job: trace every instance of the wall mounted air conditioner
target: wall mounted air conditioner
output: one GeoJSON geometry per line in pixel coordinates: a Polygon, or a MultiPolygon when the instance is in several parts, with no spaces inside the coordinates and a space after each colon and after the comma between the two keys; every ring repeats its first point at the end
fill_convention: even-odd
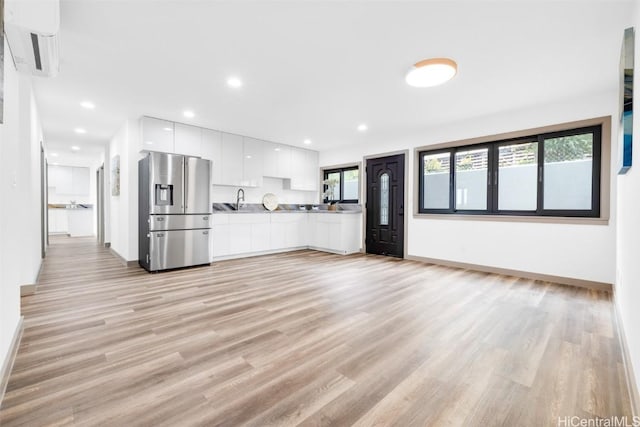
{"type": "Polygon", "coordinates": [[[58,36],[60,17],[60,11],[59,0],[5,0],[5,32],[13,60],[18,71],[32,75],[46,77],[56,76],[59,69],[59,53],[58,36]]]}

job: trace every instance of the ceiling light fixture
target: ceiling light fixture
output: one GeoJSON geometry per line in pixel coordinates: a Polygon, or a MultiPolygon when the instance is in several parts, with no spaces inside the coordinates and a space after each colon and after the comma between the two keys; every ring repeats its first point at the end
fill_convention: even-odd
{"type": "Polygon", "coordinates": [[[276,148],[275,147],[274,151],[278,152],[282,150],[280,148],[276,148]]]}
{"type": "Polygon", "coordinates": [[[51,153],[49,154],[53,157],[58,157],[58,153],[51,153]]]}
{"type": "Polygon", "coordinates": [[[95,109],[95,104],[89,101],[84,101],[79,104],[83,107],[83,108],[92,110],[95,109]]]}
{"type": "Polygon", "coordinates": [[[173,131],[173,129],[168,127],[164,127],[163,130],[166,131],[173,131]]]}
{"type": "Polygon", "coordinates": [[[230,87],[235,88],[239,88],[243,86],[243,83],[239,78],[235,77],[231,77],[227,79],[227,85],[230,87]]]}
{"type": "Polygon", "coordinates": [[[196,115],[195,114],[193,111],[187,110],[183,112],[184,117],[191,118],[192,118],[196,115]]]}
{"type": "Polygon", "coordinates": [[[357,130],[361,132],[363,132],[367,130],[368,130],[368,126],[365,124],[360,124],[359,126],[358,124],[357,130]]]}
{"type": "Polygon", "coordinates": [[[76,146],[71,146],[71,148],[70,146],[71,150],[75,151],[79,151],[80,149],[80,147],[76,146]]]}
{"type": "Polygon", "coordinates": [[[308,145],[312,144],[312,141],[310,139],[306,139],[302,142],[306,145],[308,145]]]}
{"type": "Polygon", "coordinates": [[[81,134],[85,134],[86,132],[86,130],[82,128],[76,128],[75,131],[76,133],[81,134]]]}
{"type": "Polygon", "coordinates": [[[405,77],[406,82],[411,86],[418,87],[431,87],[443,84],[452,79],[457,74],[457,66],[456,62],[448,58],[433,58],[420,61],[413,65],[405,77]]]}
{"type": "Polygon", "coordinates": [[[151,141],[146,141],[145,144],[149,145],[153,145],[153,142],[151,141]]]}

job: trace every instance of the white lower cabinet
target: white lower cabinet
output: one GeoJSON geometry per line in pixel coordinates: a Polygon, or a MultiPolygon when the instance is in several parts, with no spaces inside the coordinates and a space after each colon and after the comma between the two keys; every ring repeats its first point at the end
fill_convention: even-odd
{"type": "Polygon", "coordinates": [[[211,250],[214,259],[224,258],[302,248],[309,248],[342,254],[359,252],[361,244],[361,214],[341,214],[294,212],[292,213],[264,213],[214,214],[212,222],[212,237],[211,250]]]}
{"type": "Polygon", "coordinates": [[[307,219],[308,213],[293,213],[273,214],[271,220],[270,234],[271,236],[271,249],[276,250],[280,250],[290,248],[299,248],[308,246],[307,237],[307,219]]]}
{"type": "Polygon", "coordinates": [[[210,240],[210,252],[213,257],[218,257],[230,255],[230,235],[229,214],[216,214],[212,216],[212,230],[211,228],[212,237],[210,240]]]}
{"type": "Polygon", "coordinates": [[[69,231],[67,209],[48,208],[48,233],[68,233],[69,231]]]}

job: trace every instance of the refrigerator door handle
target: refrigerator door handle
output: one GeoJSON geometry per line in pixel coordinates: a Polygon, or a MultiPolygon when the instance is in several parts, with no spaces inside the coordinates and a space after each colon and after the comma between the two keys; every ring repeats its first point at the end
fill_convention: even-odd
{"type": "Polygon", "coordinates": [[[184,183],[183,202],[182,204],[183,212],[184,214],[187,210],[187,206],[189,186],[188,184],[189,180],[189,176],[188,163],[186,157],[183,157],[183,177],[184,183]]]}

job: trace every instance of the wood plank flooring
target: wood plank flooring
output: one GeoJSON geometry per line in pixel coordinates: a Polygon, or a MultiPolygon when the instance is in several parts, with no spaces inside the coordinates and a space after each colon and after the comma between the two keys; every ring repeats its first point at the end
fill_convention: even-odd
{"type": "Polygon", "coordinates": [[[304,251],[222,262],[206,267],[150,275],[139,268],[127,268],[91,239],[53,237],[36,295],[23,298],[25,330],[0,413],[0,425],[225,426],[247,425],[418,426],[556,426],[558,417],[577,416],[588,418],[631,415],[609,293],[367,255],[340,256],[312,251],[304,251]]]}

